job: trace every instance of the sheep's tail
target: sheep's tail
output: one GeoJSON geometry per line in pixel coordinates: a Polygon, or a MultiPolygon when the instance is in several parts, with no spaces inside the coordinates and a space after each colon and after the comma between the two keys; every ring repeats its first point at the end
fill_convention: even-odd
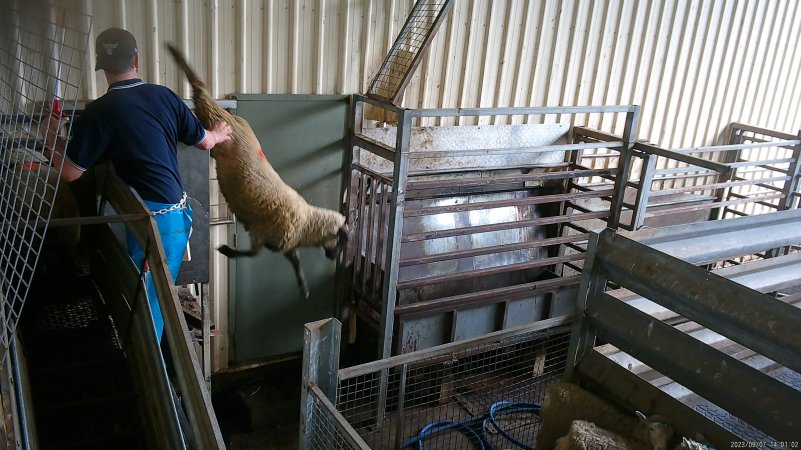
{"type": "Polygon", "coordinates": [[[168,49],[174,58],[179,67],[184,71],[191,85],[195,88],[195,87],[206,88],[205,84],[200,79],[194,71],[190,66],[186,60],[182,52],[177,48],[171,44],[167,43],[168,49]]]}
{"type": "Polygon", "coordinates": [[[209,129],[222,120],[230,121],[230,115],[216,103],[203,82],[189,65],[181,51],[169,43],[167,45],[168,49],[173,56],[177,64],[185,73],[193,89],[193,99],[195,103],[195,113],[205,127],[209,129]]]}

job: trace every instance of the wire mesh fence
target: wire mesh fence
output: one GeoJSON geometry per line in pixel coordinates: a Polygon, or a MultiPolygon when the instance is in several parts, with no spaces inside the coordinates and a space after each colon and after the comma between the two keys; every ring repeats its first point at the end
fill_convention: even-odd
{"type": "Polygon", "coordinates": [[[24,304],[51,217],[75,206],[68,193],[60,191],[60,166],[51,166],[48,162],[53,152],[63,155],[63,148],[59,147],[57,136],[68,136],[71,113],[65,112],[75,110],[87,59],[86,54],[92,19],[86,15],[42,2],[14,2],[5,10],[0,21],[0,104],[0,262],[0,296],[3,305],[0,318],[2,322],[1,350],[4,355],[24,304]]]}
{"type": "Polygon", "coordinates": [[[371,448],[417,448],[421,445],[427,449],[501,448],[523,444],[533,447],[539,427],[539,408],[548,384],[561,378],[564,372],[570,331],[564,326],[507,336],[496,340],[483,340],[469,346],[456,346],[453,351],[433,353],[420,359],[411,354],[394,358],[398,362],[366,371],[356,368],[341,370],[337,396],[337,408],[371,448]]]}
{"type": "Polygon", "coordinates": [[[308,403],[307,416],[311,418],[309,425],[309,438],[306,442],[305,448],[309,450],[321,450],[354,449],[367,448],[359,438],[351,436],[344,430],[349,426],[321,391],[315,386],[311,386],[309,393],[313,400],[308,403]]]}
{"type": "Polygon", "coordinates": [[[395,103],[402,93],[423,53],[429,44],[437,29],[453,4],[453,0],[418,0],[390,51],[368,89],[368,95],[395,103]]]}

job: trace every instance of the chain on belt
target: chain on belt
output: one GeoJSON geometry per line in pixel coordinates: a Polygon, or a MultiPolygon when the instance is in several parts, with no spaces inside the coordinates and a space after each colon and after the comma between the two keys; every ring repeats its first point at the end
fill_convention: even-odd
{"type": "Polygon", "coordinates": [[[187,196],[186,192],[183,192],[181,200],[177,203],[170,206],[153,212],[154,215],[159,215],[168,213],[174,211],[184,209],[186,206],[187,196]]]}

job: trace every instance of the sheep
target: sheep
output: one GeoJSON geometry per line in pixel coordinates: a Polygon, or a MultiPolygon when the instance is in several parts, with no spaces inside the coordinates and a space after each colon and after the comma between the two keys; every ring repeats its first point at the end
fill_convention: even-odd
{"type": "Polygon", "coordinates": [[[571,383],[555,382],[548,387],[541,411],[542,423],[537,439],[537,449],[552,449],[558,437],[567,435],[572,421],[581,420],[592,422],[599,427],[634,441],[650,442],[655,450],[668,450],[668,441],[672,438],[673,430],[668,421],[659,416],[646,417],[638,411],[636,415],[639,420],[626,414],[594,395],[571,383]]]}
{"type": "Polygon", "coordinates": [[[609,449],[624,450],[650,450],[651,446],[646,443],[627,439],[617,434],[604,429],[591,422],[580,420],[575,420],[571,422],[568,434],[558,439],[553,450],[605,450],[609,449]]]}
{"type": "Polygon", "coordinates": [[[673,450],[714,450],[712,447],[706,444],[698,441],[705,441],[701,435],[696,438],[699,440],[693,440],[682,436],[682,442],[676,445],[673,450]]]}
{"type": "Polygon", "coordinates": [[[299,247],[323,247],[328,258],[335,260],[350,238],[345,216],[336,211],[309,205],[295,190],[283,182],[266,158],[255,134],[246,120],[231,114],[213,100],[205,85],[194,72],[178,49],[168,43],[168,48],[180,68],[185,72],[193,90],[195,113],[205,128],[210,129],[221,121],[227,122],[232,128],[231,140],[217,145],[211,151],[211,156],[215,159],[220,189],[231,209],[248,232],[251,240],[251,248],[247,250],[237,250],[225,245],[218,248],[221,254],[231,258],[256,256],[264,246],[272,251],[282,253],[292,263],[301,292],[307,298],[309,294],[297,251],[299,247]]]}

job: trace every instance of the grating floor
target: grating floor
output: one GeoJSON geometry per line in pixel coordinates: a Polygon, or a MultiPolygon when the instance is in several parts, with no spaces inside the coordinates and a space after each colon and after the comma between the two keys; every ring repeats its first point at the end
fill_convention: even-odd
{"type": "Polygon", "coordinates": [[[59,265],[52,262],[67,260],[62,258],[44,258],[41,263],[24,311],[20,328],[21,341],[25,351],[34,405],[33,412],[40,449],[145,449],[141,421],[124,354],[119,344],[114,327],[106,311],[87,267],[78,265],[78,270],[63,263],[59,265]]]}

